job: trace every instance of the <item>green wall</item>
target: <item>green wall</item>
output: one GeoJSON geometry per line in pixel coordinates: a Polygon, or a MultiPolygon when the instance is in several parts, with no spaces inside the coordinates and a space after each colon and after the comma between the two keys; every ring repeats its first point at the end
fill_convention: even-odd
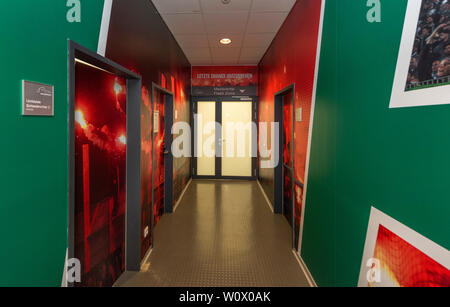
{"type": "Polygon", "coordinates": [[[103,0],[82,0],[81,23],[70,24],[66,20],[66,1],[44,0],[38,1],[23,0],[19,1],[0,1],[0,15],[2,47],[0,51],[0,105],[1,109],[0,191],[2,198],[0,202],[0,262],[1,266],[0,285],[26,285],[57,286],[61,284],[62,275],[67,243],[67,155],[68,151],[67,76],[67,38],[71,39],[95,51],[97,47],[103,7],[103,0]],[[51,84],[55,86],[55,116],[50,118],[21,117],[21,79],[51,84]]]}
{"type": "Polygon", "coordinates": [[[450,195],[448,191],[450,183],[450,123],[450,105],[395,109],[388,109],[407,2],[406,0],[382,1],[382,23],[368,23],[366,17],[367,9],[365,0],[327,0],[326,4],[312,145],[303,239],[302,256],[319,286],[357,286],[370,210],[373,206],[445,248],[450,249],[450,195]]]}

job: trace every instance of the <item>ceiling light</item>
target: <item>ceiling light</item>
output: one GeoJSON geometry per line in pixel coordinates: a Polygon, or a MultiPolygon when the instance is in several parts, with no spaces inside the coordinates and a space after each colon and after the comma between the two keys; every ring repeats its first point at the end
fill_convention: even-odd
{"type": "Polygon", "coordinates": [[[224,45],[228,45],[232,43],[232,40],[228,38],[224,38],[220,40],[220,43],[224,45]]]}

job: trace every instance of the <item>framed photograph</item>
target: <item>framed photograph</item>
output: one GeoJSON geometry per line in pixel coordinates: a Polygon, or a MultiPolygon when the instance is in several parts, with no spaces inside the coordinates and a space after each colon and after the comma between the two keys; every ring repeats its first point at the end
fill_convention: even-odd
{"type": "Polygon", "coordinates": [[[407,8],[393,86],[390,103],[390,108],[412,107],[418,106],[450,104],[450,0],[409,0],[407,8]]]}
{"type": "Polygon", "coordinates": [[[440,246],[411,229],[373,207],[372,206],[361,267],[358,285],[360,287],[450,287],[450,252],[446,249],[440,246]]]}

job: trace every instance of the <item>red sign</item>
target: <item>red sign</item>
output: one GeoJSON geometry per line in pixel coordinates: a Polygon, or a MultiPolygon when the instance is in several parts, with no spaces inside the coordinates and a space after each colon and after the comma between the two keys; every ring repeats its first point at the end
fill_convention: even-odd
{"type": "Polygon", "coordinates": [[[258,68],[255,66],[198,66],[192,68],[192,96],[257,96],[258,72],[258,68]]]}

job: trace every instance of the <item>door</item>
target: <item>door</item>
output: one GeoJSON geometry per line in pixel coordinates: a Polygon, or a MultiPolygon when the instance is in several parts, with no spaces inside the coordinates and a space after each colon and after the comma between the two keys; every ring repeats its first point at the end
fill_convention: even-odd
{"type": "Polygon", "coordinates": [[[221,98],[216,97],[212,99],[196,99],[193,109],[194,115],[194,178],[219,179],[252,179],[256,178],[256,141],[257,136],[256,121],[256,99],[247,98],[243,99],[221,98]]]}
{"type": "Polygon", "coordinates": [[[196,143],[196,151],[195,155],[197,158],[197,176],[216,176],[216,125],[216,101],[199,101],[197,104],[197,116],[196,143]]]}
{"type": "Polygon", "coordinates": [[[154,150],[153,157],[153,228],[159,221],[164,213],[171,213],[173,210],[173,155],[171,151],[171,147],[173,139],[171,131],[173,123],[173,95],[165,90],[154,85],[153,92],[154,101],[153,108],[153,146],[154,150]]]}
{"type": "Polygon", "coordinates": [[[252,101],[223,101],[222,105],[222,157],[221,162],[222,176],[229,177],[252,177],[252,105],[252,101]]]}
{"type": "Polygon", "coordinates": [[[292,92],[290,91],[282,97],[283,103],[283,117],[282,138],[283,158],[282,156],[283,166],[283,213],[292,228],[293,226],[294,181],[293,140],[294,133],[293,102],[292,92]]]}
{"type": "Polygon", "coordinates": [[[83,268],[81,283],[76,286],[111,286],[125,270],[125,231],[127,156],[127,95],[126,80],[97,68],[80,62],[75,62],[75,90],[74,163],[74,193],[75,206],[74,227],[74,256],[80,260],[83,268]]]}
{"type": "Polygon", "coordinates": [[[278,145],[276,149],[279,157],[279,163],[275,166],[274,173],[274,213],[279,214],[283,214],[291,227],[292,243],[293,248],[295,247],[294,243],[295,239],[294,228],[294,202],[295,198],[294,189],[295,185],[294,172],[295,159],[294,152],[295,143],[294,132],[294,111],[295,101],[293,93],[295,92],[295,86],[292,85],[275,94],[274,112],[275,122],[279,124],[278,145]]]}

